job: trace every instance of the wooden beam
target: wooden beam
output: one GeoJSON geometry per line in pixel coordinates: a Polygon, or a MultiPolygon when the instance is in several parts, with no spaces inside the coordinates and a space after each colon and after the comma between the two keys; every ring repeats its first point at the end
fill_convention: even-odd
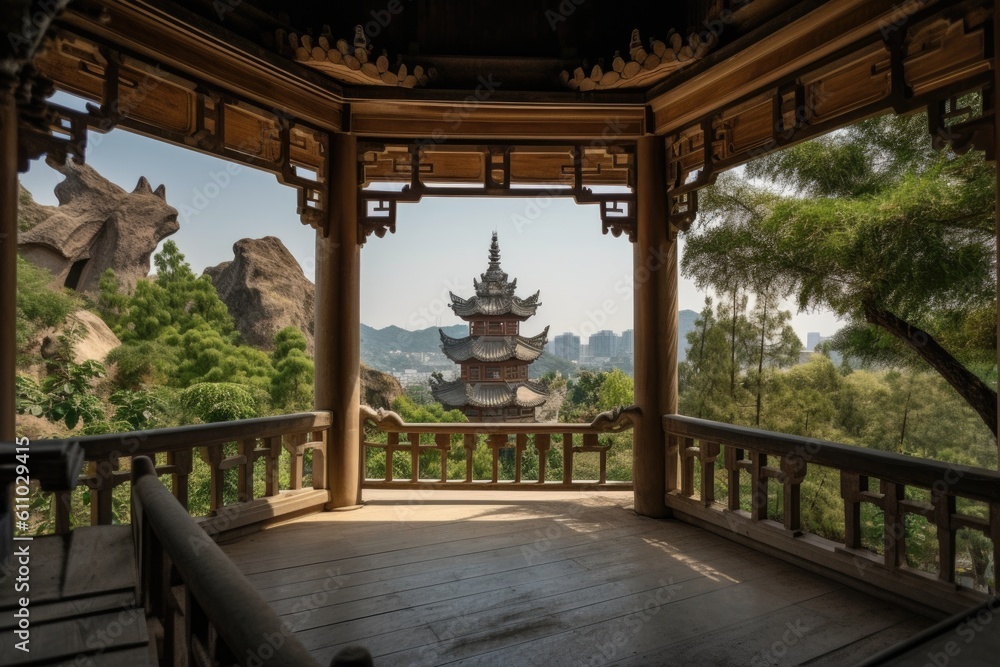
{"type": "Polygon", "coordinates": [[[677,350],[678,332],[676,243],[669,233],[667,221],[666,154],[663,141],[650,135],[637,141],[637,162],[638,234],[634,247],[635,401],[641,410],[641,417],[636,418],[633,451],[633,477],[636,513],[653,517],[664,517],[671,514],[663,501],[667,487],[665,441],[661,421],[662,415],[677,412],[677,350]]]}
{"type": "Polygon", "coordinates": [[[74,3],[59,23],[83,35],[163,64],[169,70],[179,71],[236,95],[327,130],[341,130],[343,99],[339,86],[325,77],[288,61],[199,17],[176,4],[143,0],[101,0],[102,12],[90,12],[74,3]]]}
{"type": "Polygon", "coordinates": [[[15,440],[15,405],[16,339],[17,221],[18,196],[17,147],[18,114],[12,85],[0,79],[0,441],[11,442],[15,440]]]}
{"type": "Polygon", "coordinates": [[[329,207],[328,235],[317,234],[315,331],[316,335],[315,404],[332,412],[333,417],[329,435],[327,458],[327,476],[330,492],[329,509],[339,509],[361,505],[360,432],[360,251],[357,214],[357,139],[351,135],[337,134],[329,136],[328,170],[326,176],[329,207]]]}
{"type": "Polygon", "coordinates": [[[457,102],[356,101],[351,103],[351,132],[359,136],[425,139],[432,145],[453,139],[501,139],[508,142],[519,139],[550,139],[554,140],[591,139],[609,142],[636,138],[646,132],[646,111],[644,105],[589,105],[585,104],[533,105],[497,104],[485,88],[478,94],[457,102]]]}

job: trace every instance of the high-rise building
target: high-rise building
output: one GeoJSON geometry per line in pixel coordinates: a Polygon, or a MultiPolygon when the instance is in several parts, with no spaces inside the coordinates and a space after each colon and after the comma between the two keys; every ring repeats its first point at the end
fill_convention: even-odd
{"type": "Polygon", "coordinates": [[[618,351],[618,355],[631,357],[634,353],[634,329],[629,329],[622,332],[620,339],[620,343],[618,351]]]}
{"type": "Polygon", "coordinates": [[[609,358],[615,355],[615,335],[613,331],[607,330],[603,330],[589,336],[589,355],[593,357],[602,357],[609,358]]]}
{"type": "Polygon", "coordinates": [[[580,336],[567,332],[554,337],[552,344],[552,355],[574,362],[580,362],[580,336]]]}
{"type": "Polygon", "coordinates": [[[822,342],[823,338],[819,332],[808,332],[807,336],[806,351],[811,352],[815,351],[816,347],[822,342]]]}

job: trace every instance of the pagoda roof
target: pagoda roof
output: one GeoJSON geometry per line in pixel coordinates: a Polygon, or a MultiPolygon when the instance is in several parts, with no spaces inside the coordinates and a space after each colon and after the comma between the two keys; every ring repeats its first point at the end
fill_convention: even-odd
{"type": "Polygon", "coordinates": [[[542,333],[532,337],[512,336],[469,336],[462,338],[452,338],[439,329],[442,342],[441,349],[451,361],[462,362],[471,359],[487,362],[499,362],[514,359],[531,362],[537,359],[542,353],[547,340],[548,326],[542,333]]]}
{"type": "Polygon", "coordinates": [[[497,233],[493,232],[489,256],[489,265],[487,271],[480,276],[480,280],[473,280],[476,295],[466,300],[450,292],[452,310],[460,317],[469,317],[479,315],[514,315],[521,318],[533,317],[539,305],[539,291],[524,300],[515,295],[517,280],[509,281],[507,273],[503,272],[500,266],[500,254],[497,233]]]}
{"type": "Polygon", "coordinates": [[[538,407],[546,402],[548,395],[541,386],[532,381],[514,384],[501,382],[468,383],[459,380],[451,382],[441,383],[432,388],[433,397],[448,408],[460,408],[466,406],[485,408],[520,407],[527,408],[538,407]]]}

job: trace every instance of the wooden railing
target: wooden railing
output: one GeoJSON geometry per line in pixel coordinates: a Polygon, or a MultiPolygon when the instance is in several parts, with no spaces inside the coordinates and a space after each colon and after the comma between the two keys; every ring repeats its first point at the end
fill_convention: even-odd
{"type": "Polygon", "coordinates": [[[157,479],[158,472],[150,458],[141,456],[133,459],[131,468],[133,533],[139,566],[140,596],[161,666],[200,665],[281,665],[310,667],[319,665],[292,634],[231,561],[157,479]]]}
{"type": "MultiPolygon", "coordinates": [[[[288,490],[301,491],[292,502],[286,502],[281,512],[299,511],[326,503],[325,492],[309,493],[303,490],[305,451],[312,450],[312,489],[325,490],[325,456],[330,417],[329,412],[309,412],[271,417],[106,435],[81,437],[75,441],[83,448],[87,471],[79,477],[77,485],[90,491],[90,525],[104,525],[113,523],[113,491],[130,480],[129,462],[139,456],[162,459],[155,467],[156,476],[170,476],[173,494],[185,509],[189,509],[189,481],[196,455],[200,455],[210,468],[209,514],[214,531],[231,529],[277,516],[274,499],[286,500],[279,483],[279,462],[283,456],[291,457],[288,490]],[[227,505],[224,492],[226,474],[236,474],[237,501],[227,505]],[[263,465],[264,490],[260,501],[254,502],[255,469],[259,460],[263,465]]],[[[55,534],[69,532],[73,493],[67,491],[54,493],[55,534]]]]}
{"type": "Polygon", "coordinates": [[[601,436],[626,431],[633,427],[632,416],[640,414],[637,405],[599,414],[591,424],[539,423],[405,423],[397,413],[361,407],[362,430],[361,437],[362,466],[369,450],[385,451],[385,474],[383,479],[365,479],[364,488],[405,487],[412,486],[448,488],[485,488],[497,486],[535,490],[542,488],[590,488],[611,487],[624,490],[632,489],[631,481],[607,481],[607,458],[609,446],[601,443],[601,436]],[[574,478],[574,456],[583,453],[596,453],[600,459],[595,479],[579,480],[574,478]],[[483,445],[490,450],[491,474],[489,479],[475,480],[473,465],[475,451],[483,445]],[[449,479],[448,470],[449,454],[454,446],[464,449],[464,479],[449,479]],[[421,476],[421,455],[435,451],[440,457],[440,472],[433,480],[421,476]],[[397,452],[408,452],[410,473],[407,479],[395,479],[392,462],[397,452]],[[538,466],[537,478],[526,480],[522,476],[524,458],[529,446],[537,454],[538,466]],[[551,451],[561,449],[561,474],[558,480],[548,480],[547,462],[551,451]],[[513,454],[513,477],[508,480],[500,479],[501,459],[503,449],[513,454]],[[386,442],[375,442],[366,437],[366,429],[369,425],[386,436],[386,442]],[[421,434],[434,436],[426,439],[421,443],[421,434]]]}
{"type": "Polygon", "coordinates": [[[674,516],[781,555],[806,566],[819,566],[823,569],[943,611],[956,612],[981,600],[983,595],[956,584],[956,533],[962,528],[982,533],[992,540],[994,583],[1000,572],[1000,474],[987,470],[928,460],[825,441],[712,422],[678,415],[663,416],[667,453],[667,504],[674,512],[674,516]],[[838,471],[843,510],[844,535],[841,541],[815,535],[802,523],[801,487],[808,473],[823,467],[838,471]],[[921,516],[937,529],[937,571],[935,575],[907,565],[907,521],[907,516],[921,516]],[[862,544],[862,504],[869,504],[882,511],[881,553],[862,544]],[[780,485],[781,521],[768,519],[768,485],[780,485]],[[957,510],[959,501],[965,507],[979,506],[981,517],[957,510]],[[726,486],[726,494],[717,500],[716,484],[726,486]],[[749,503],[741,499],[741,489],[749,492],[749,503]],[[715,470],[720,463],[723,480],[719,480],[715,470]],[[907,498],[908,488],[911,496],[925,495],[927,499],[907,498]],[[880,481],[877,489],[870,488],[872,479],[880,481]]]}

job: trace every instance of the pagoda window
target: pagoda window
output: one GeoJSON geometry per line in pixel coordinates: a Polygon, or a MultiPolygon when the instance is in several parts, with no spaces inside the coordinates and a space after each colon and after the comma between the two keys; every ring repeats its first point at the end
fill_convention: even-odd
{"type": "Polygon", "coordinates": [[[497,380],[501,379],[501,371],[500,367],[487,367],[486,370],[485,379],[490,380],[497,380]]]}
{"type": "Polygon", "coordinates": [[[525,378],[527,377],[527,366],[520,366],[519,369],[519,373],[520,377],[525,378]]]}
{"type": "Polygon", "coordinates": [[[461,379],[464,380],[468,380],[468,369],[464,364],[461,368],[461,379]]]}
{"type": "Polygon", "coordinates": [[[490,334],[504,334],[504,322],[488,322],[488,330],[490,334]]]}
{"type": "Polygon", "coordinates": [[[518,408],[507,408],[505,411],[505,415],[509,417],[515,417],[519,416],[519,412],[518,408]]]}
{"type": "Polygon", "coordinates": [[[486,333],[486,323],[483,321],[473,321],[470,325],[470,335],[482,335],[486,333]]]}
{"type": "Polygon", "coordinates": [[[476,366],[471,366],[473,367],[469,367],[469,377],[468,379],[473,381],[480,380],[480,367],[476,366]]]}
{"type": "Polygon", "coordinates": [[[505,379],[516,379],[519,374],[517,366],[506,366],[505,369],[505,379]]]}
{"type": "Polygon", "coordinates": [[[519,323],[516,321],[511,321],[506,323],[506,333],[509,335],[518,335],[519,323]]]}
{"type": "Polygon", "coordinates": [[[530,417],[534,415],[534,408],[521,408],[520,412],[521,416],[523,416],[530,417]]]}

